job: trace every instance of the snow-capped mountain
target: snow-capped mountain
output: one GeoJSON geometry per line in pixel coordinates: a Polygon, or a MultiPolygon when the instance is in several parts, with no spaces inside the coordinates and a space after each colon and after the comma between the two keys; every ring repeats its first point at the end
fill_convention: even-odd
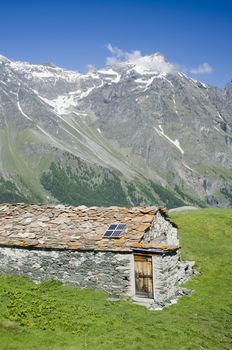
{"type": "Polygon", "coordinates": [[[40,65],[12,61],[0,55],[0,200],[60,201],[73,204],[118,204],[129,205],[145,203],[173,206],[184,204],[190,204],[228,206],[232,204],[232,104],[231,83],[223,90],[211,87],[192,79],[179,71],[160,54],[156,53],[150,56],[131,55],[126,61],[113,61],[103,69],[92,69],[85,75],[48,64],[40,65]]]}

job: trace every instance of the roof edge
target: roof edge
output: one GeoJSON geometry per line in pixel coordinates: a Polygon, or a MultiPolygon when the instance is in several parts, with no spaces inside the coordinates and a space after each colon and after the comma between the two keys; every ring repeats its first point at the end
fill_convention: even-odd
{"type": "Polygon", "coordinates": [[[1,244],[0,242],[0,248],[17,249],[35,251],[63,251],[82,252],[96,252],[94,253],[103,252],[109,252],[125,254],[132,254],[133,252],[129,247],[126,251],[126,249],[101,249],[81,248],[60,247],[50,247],[31,245],[23,245],[11,244],[13,245],[5,244],[1,244]]]}
{"type": "Polygon", "coordinates": [[[178,229],[179,228],[177,224],[173,221],[171,219],[166,208],[162,207],[158,207],[157,210],[158,211],[159,211],[164,218],[174,227],[178,229]]]}

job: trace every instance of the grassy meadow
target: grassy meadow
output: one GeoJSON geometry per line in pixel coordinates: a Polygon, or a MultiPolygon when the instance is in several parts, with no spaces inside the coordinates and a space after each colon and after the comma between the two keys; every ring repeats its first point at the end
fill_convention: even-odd
{"type": "Polygon", "coordinates": [[[192,296],[181,298],[177,304],[160,311],[150,311],[145,308],[123,300],[112,302],[107,299],[107,294],[103,292],[87,290],[81,290],[71,286],[65,286],[55,281],[47,281],[37,285],[26,278],[0,275],[0,350],[82,350],[86,349],[97,350],[154,350],[193,350],[208,349],[213,350],[232,349],[232,209],[201,209],[199,210],[173,214],[172,218],[180,226],[180,236],[183,259],[196,260],[196,269],[202,273],[185,284],[186,288],[193,290],[192,296]]]}

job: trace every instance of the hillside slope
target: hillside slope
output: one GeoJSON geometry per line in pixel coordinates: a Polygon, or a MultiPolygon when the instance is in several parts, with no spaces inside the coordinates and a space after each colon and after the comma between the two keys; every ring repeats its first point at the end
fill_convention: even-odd
{"type": "Polygon", "coordinates": [[[183,259],[196,261],[196,268],[201,274],[191,279],[185,286],[193,291],[192,296],[179,299],[177,304],[161,311],[151,312],[144,308],[125,301],[108,301],[105,293],[87,290],[80,290],[74,287],[64,286],[56,282],[45,282],[39,285],[35,285],[30,281],[20,277],[10,276],[0,276],[0,336],[1,350],[26,350],[33,349],[68,350],[77,349],[118,350],[154,349],[161,350],[165,349],[176,350],[184,349],[193,350],[199,349],[222,350],[231,350],[231,299],[232,281],[231,277],[232,217],[232,210],[220,209],[203,209],[173,215],[172,219],[180,226],[180,238],[183,259]]]}

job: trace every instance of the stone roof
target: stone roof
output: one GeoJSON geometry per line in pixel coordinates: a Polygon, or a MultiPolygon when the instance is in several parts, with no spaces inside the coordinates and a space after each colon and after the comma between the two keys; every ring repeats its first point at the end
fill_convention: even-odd
{"type": "Polygon", "coordinates": [[[149,229],[156,214],[159,210],[166,217],[165,209],[151,207],[145,208],[127,208],[111,207],[107,208],[89,207],[82,206],[76,207],[59,205],[55,206],[51,206],[19,204],[0,204],[0,246],[28,247],[58,249],[83,250],[88,250],[131,251],[132,246],[138,246],[145,232],[149,229]],[[105,232],[111,223],[126,223],[126,228],[122,235],[117,239],[109,238],[102,238],[105,232]]]}

